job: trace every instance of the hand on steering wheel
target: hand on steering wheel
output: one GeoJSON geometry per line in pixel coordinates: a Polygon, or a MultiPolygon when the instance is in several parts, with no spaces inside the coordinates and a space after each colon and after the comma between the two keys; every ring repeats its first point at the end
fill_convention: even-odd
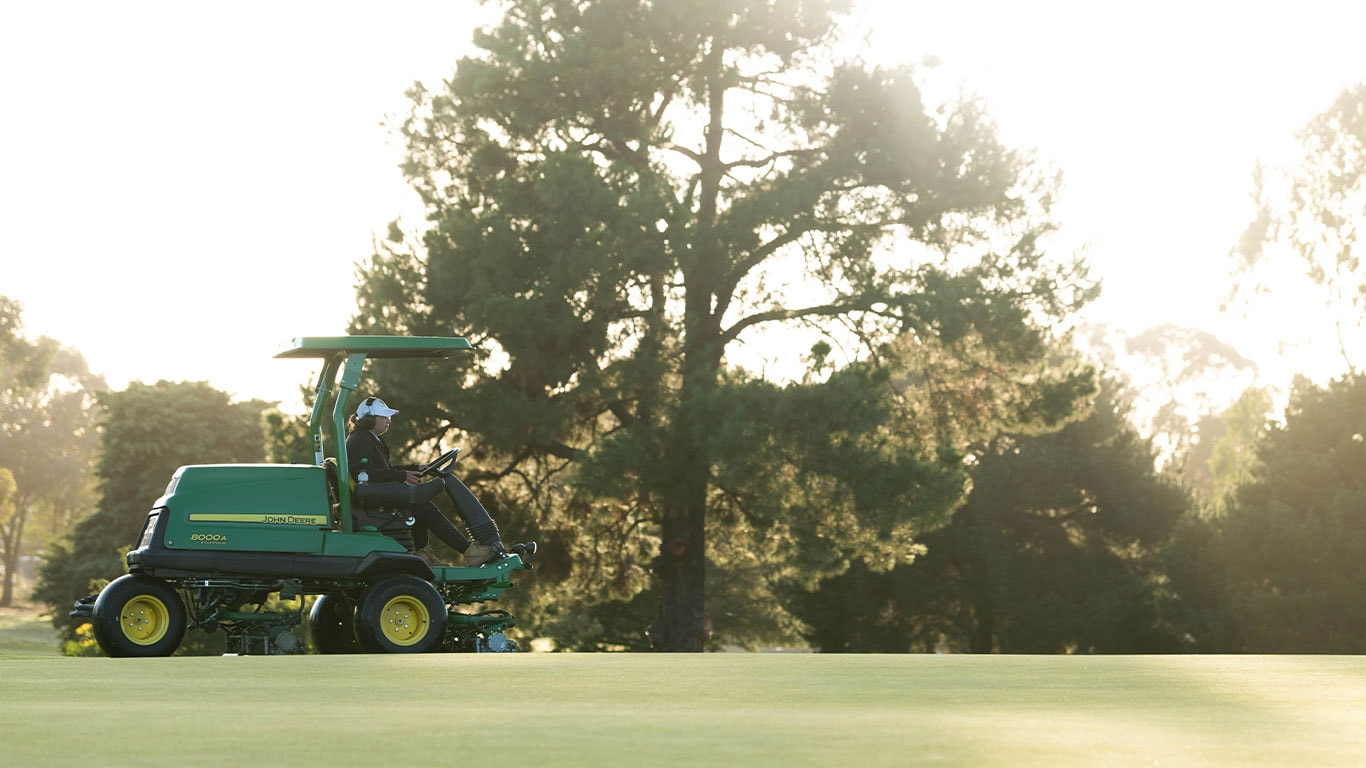
{"type": "Polygon", "coordinates": [[[455,462],[461,449],[458,447],[444,453],[436,459],[428,464],[421,467],[420,471],[423,476],[439,475],[444,477],[452,474],[454,462],[455,462]]]}

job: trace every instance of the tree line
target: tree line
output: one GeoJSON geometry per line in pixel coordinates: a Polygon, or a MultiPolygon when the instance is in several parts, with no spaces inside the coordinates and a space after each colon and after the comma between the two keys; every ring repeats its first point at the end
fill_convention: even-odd
{"type": "MultiPolygon", "coordinates": [[[[1325,387],[1299,381],[1281,422],[1235,409],[1206,415],[1161,463],[1151,435],[1138,431],[1124,374],[1079,351],[1075,315],[1099,290],[1082,260],[1050,251],[1059,175],[1003,143],[980,100],[927,103],[925,68],[870,66],[832,45],[847,2],[519,2],[474,40],[477,48],[436,91],[415,84],[402,127],[405,174],[425,204],[426,221],[411,231],[396,221],[359,271],[353,333],[467,335],[479,353],[440,376],[399,362],[374,371],[366,386],[405,412],[389,436],[416,453],[443,441],[464,443],[466,479],[506,529],[543,542],[532,587],[511,598],[527,636],[552,638],[559,648],[695,651],[726,646],[809,645],[825,651],[1120,652],[1359,650],[1350,562],[1366,543],[1351,533],[1360,505],[1362,391],[1354,369],[1325,387]]],[[[234,403],[205,385],[161,383],[96,394],[100,451],[94,470],[96,509],[50,550],[38,592],[63,626],[65,605],[114,575],[149,503],[177,465],[202,461],[299,460],[298,426],[261,403],[234,403]]],[[[1302,237],[1313,219],[1265,188],[1238,252],[1250,283],[1266,244],[1302,237]]],[[[1351,258],[1306,274],[1336,296],[1361,281],[1351,258]]],[[[1351,153],[1306,140],[1306,167],[1351,153]]],[[[1317,121],[1310,130],[1362,140],[1350,121],[1317,121]]],[[[6,355],[28,349],[11,302],[6,355]]],[[[26,447],[9,430],[0,466],[26,447]]],[[[1340,185],[1315,192],[1350,199],[1360,188],[1340,185]]]]}

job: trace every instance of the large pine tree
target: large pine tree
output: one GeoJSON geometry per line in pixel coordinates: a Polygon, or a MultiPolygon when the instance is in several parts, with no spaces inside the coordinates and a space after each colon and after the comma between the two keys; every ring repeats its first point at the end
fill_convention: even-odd
{"type": "Polygon", "coordinates": [[[362,274],[354,332],[464,334],[482,351],[455,379],[391,367],[374,384],[409,417],[414,441],[464,431],[470,477],[507,527],[548,539],[537,589],[556,593],[562,634],[607,639],[614,618],[586,608],[615,601],[615,617],[639,614],[639,595],[654,584],[659,606],[648,637],[661,650],[701,650],[713,630],[732,643],[792,633],[794,625],[770,597],[777,583],[808,583],[862,558],[883,568],[909,555],[919,534],[943,523],[967,490],[961,450],[963,435],[995,421],[1061,420],[1089,384],[1085,374],[1055,374],[1043,363],[1052,330],[1094,290],[1080,263],[1043,254],[1055,178],[1003,144],[979,101],[927,104],[924,69],[875,67],[835,52],[848,2],[837,0],[513,0],[499,25],[476,34],[477,53],[437,89],[414,88],[404,170],[427,207],[422,232],[407,236],[398,226],[362,274]]]}

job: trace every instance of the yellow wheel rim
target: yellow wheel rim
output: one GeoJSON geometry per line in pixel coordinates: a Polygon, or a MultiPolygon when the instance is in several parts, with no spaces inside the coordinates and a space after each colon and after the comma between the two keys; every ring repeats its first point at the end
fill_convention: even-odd
{"type": "Polygon", "coordinates": [[[411,596],[400,596],[392,599],[386,603],[381,614],[381,632],[386,640],[398,646],[410,646],[422,641],[429,631],[431,618],[427,609],[419,599],[411,596]]]}
{"type": "Polygon", "coordinates": [[[155,644],[167,634],[170,626],[170,613],[165,603],[155,597],[148,595],[139,595],[126,602],[120,613],[120,627],[127,639],[136,644],[146,646],[155,644]]]}

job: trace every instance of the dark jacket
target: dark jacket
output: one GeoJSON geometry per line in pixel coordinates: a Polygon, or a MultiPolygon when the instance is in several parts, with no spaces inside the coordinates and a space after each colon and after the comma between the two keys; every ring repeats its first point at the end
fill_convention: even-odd
{"type": "Polygon", "coordinates": [[[351,478],[356,479],[361,471],[368,472],[368,482],[380,482],[405,481],[405,475],[401,468],[391,467],[389,447],[382,437],[368,429],[356,428],[348,436],[346,442],[348,465],[348,472],[351,478]]]}

